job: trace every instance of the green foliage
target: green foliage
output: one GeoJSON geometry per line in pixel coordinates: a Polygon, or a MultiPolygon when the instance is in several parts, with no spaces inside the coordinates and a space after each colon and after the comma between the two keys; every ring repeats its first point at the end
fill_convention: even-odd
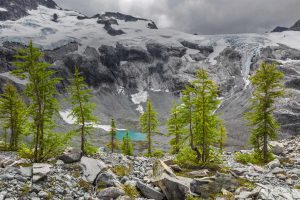
{"type": "Polygon", "coordinates": [[[89,192],[93,190],[93,185],[86,181],[82,179],[80,179],[78,183],[78,186],[82,188],[85,192],[89,192]]]}
{"type": "Polygon", "coordinates": [[[137,190],[137,188],[131,185],[127,184],[125,184],[124,186],[123,184],[123,189],[125,193],[125,195],[129,196],[132,200],[137,198],[141,196],[140,192],[137,190]]]}
{"type": "MultiPolygon", "coordinates": [[[[261,152],[254,151],[254,152],[247,154],[246,152],[245,154],[238,152],[234,155],[234,159],[238,162],[244,164],[253,163],[251,164],[256,164],[260,165],[265,163],[264,160],[263,154],[259,153],[261,152]]],[[[268,151],[267,159],[270,161],[274,160],[274,155],[269,152],[268,151]]]]}
{"type": "Polygon", "coordinates": [[[122,148],[122,153],[125,155],[133,156],[133,148],[130,137],[129,136],[128,129],[126,133],[126,134],[123,138],[122,146],[121,150],[122,148]]]}
{"type": "Polygon", "coordinates": [[[86,155],[94,155],[98,153],[99,152],[99,148],[97,148],[97,147],[93,145],[88,142],[86,142],[85,145],[85,151],[86,155]]]}
{"type": "MultiPolygon", "coordinates": [[[[218,87],[213,81],[209,79],[208,73],[203,69],[199,69],[196,74],[196,78],[182,93],[182,99],[181,97],[182,104],[175,109],[180,117],[175,121],[180,127],[179,131],[181,135],[180,137],[181,143],[186,143],[186,141],[189,141],[190,150],[194,151],[196,153],[186,152],[194,159],[191,161],[187,161],[194,166],[196,158],[198,165],[199,161],[204,163],[209,162],[212,150],[212,145],[218,142],[219,138],[218,139],[219,132],[218,127],[219,121],[215,112],[217,109],[220,102],[218,99],[218,87]]],[[[177,144],[177,140],[176,142],[171,141],[172,143],[177,144]]]]}
{"type": "Polygon", "coordinates": [[[10,83],[4,87],[4,91],[0,99],[0,118],[2,121],[2,127],[4,130],[3,140],[5,149],[7,148],[7,140],[8,136],[7,134],[7,130],[10,130],[10,136],[9,149],[12,150],[17,150],[20,144],[19,143],[26,131],[27,117],[27,108],[21,97],[18,93],[16,88],[10,83]]]}
{"type": "Polygon", "coordinates": [[[107,145],[108,148],[111,149],[111,153],[114,153],[116,149],[117,150],[121,148],[120,147],[119,143],[116,138],[117,132],[117,131],[114,119],[111,120],[111,124],[110,135],[111,139],[109,143],[107,145]]]}
{"type": "Polygon", "coordinates": [[[296,185],[295,188],[296,189],[300,190],[300,185],[296,185]]]}
{"type": "Polygon", "coordinates": [[[143,133],[147,133],[148,149],[148,155],[152,156],[152,134],[156,131],[157,125],[158,127],[157,113],[153,108],[151,101],[148,98],[146,105],[146,110],[140,117],[140,126],[143,133]]]}
{"type": "Polygon", "coordinates": [[[191,150],[192,149],[188,146],[184,146],[186,147],[181,148],[179,152],[176,156],[176,158],[175,162],[181,166],[185,168],[191,168],[198,167],[200,165],[198,160],[197,159],[197,155],[195,151],[191,150]]]}
{"type": "Polygon", "coordinates": [[[22,144],[18,151],[18,156],[21,158],[28,159],[32,161],[34,161],[34,151],[26,146],[25,144],[22,144]]]}
{"type": "Polygon", "coordinates": [[[170,136],[174,136],[170,141],[171,149],[171,153],[175,154],[179,152],[180,147],[182,146],[183,141],[182,137],[184,136],[182,134],[186,125],[184,122],[180,108],[180,106],[175,104],[174,104],[170,114],[170,116],[167,122],[167,128],[169,137],[170,136]]]}
{"type": "Polygon", "coordinates": [[[201,198],[199,197],[194,196],[190,195],[187,195],[185,199],[186,200],[201,200],[201,198]]]}
{"type": "Polygon", "coordinates": [[[252,182],[247,179],[242,178],[238,178],[237,181],[239,185],[246,188],[253,189],[256,187],[256,184],[252,182]]]}
{"type": "Polygon", "coordinates": [[[68,89],[70,96],[69,100],[71,105],[72,105],[71,111],[69,116],[73,118],[75,120],[75,124],[80,127],[80,128],[75,131],[80,134],[81,140],[81,149],[84,155],[85,153],[86,155],[86,150],[85,145],[86,147],[87,141],[86,136],[91,133],[93,126],[97,121],[96,117],[93,115],[93,111],[95,108],[95,104],[91,103],[90,102],[91,94],[91,90],[89,89],[84,81],[84,79],[80,74],[78,69],[79,68],[75,66],[74,79],[70,80],[71,84],[68,89]]]}
{"type": "Polygon", "coordinates": [[[217,136],[217,140],[218,146],[221,152],[222,152],[224,147],[226,143],[227,137],[227,132],[223,121],[221,121],[219,125],[218,135],[217,136]]]}
{"type": "Polygon", "coordinates": [[[250,80],[255,89],[251,103],[250,111],[246,113],[246,118],[249,122],[249,126],[253,127],[251,133],[250,142],[254,147],[259,154],[263,154],[263,158],[265,162],[268,162],[268,139],[275,139],[277,135],[279,129],[279,125],[276,121],[273,115],[275,108],[274,104],[276,99],[283,96],[284,92],[283,90],[283,86],[281,82],[284,76],[284,74],[277,70],[275,64],[271,65],[263,63],[250,80]]]}
{"type": "Polygon", "coordinates": [[[114,166],[111,170],[118,176],[128,176],[130,174],[131,170],[131,169],[124,166],[118,165],[114,166]]]}
{"type": "Polygon", "coordinates": [[[20,195],[21,197],[25,197],[29,195],[31,190],[31,186],[30,188],[29,184],[24,184],[21,188],[20,190],[21,194],[20,195]]]}
{"type": "MultiPolygon", "coordinates": [[[[45,144],[44,145],[44,152],[40,158],[43,162],[51,158],[56,157],[64,152],[65,148],[67,147],[72,136],[72,133],[62,134],[64,133],[57,133],[49,132],[44,139],[45,144]]],[[[34,149],[25,144],[22,144],[18,152],[19,157],[27,159],[29,159],[34,162],[35,160],[34,149]]]]}
{"type": "Polygon", "coordinates": [[[153,153],[153,157],[160,158],[162,158],[164,155],[165,154],[164,151],[160,150],[161,149],[156,149],[153,153]]]}
{"type": "Polygon", "coordinates": [[[56,125],[53,120],[54,114],[58,114],[58,102],[55,96],[57,93],[56,86],[60,81],[60,79],[54,77],[56,72],[50,69],[50,64],[41,61],[44,55],[38,48],[34,47],[32,42],[30,42],[28,47],[18,51],[18,55],[15,56],[18,61],[13,63],[17,68],[13,73],[15,75],[22,78],[26,78],[30,81],[26,85],[25,94],[28,98],[30,102],[29,111],[29,118],[32,120],[29,126],[29,132],[33,134],[34,158],[34,162],[39,162],[43,161],[43,158],[46,158],[48,153],[47,142],[49,142],[48,138],[51,138],[52,130],[56,125]]]}

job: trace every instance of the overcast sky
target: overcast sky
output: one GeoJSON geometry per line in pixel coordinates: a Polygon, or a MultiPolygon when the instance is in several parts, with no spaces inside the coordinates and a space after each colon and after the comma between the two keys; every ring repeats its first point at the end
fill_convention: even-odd
{"type": "Polygon", "coordinates": [[[57,4],[64,8],[77,10],[87,15],[92,15],[107,11],[117,11],[128,14],[154,20],[160,28],[172,28],[190,33],[209,34],[241,33],[264,32],[272,29],[278,25],[290,27],[293,24],[300,18],[300,0],[55,0],[57,4]]]}

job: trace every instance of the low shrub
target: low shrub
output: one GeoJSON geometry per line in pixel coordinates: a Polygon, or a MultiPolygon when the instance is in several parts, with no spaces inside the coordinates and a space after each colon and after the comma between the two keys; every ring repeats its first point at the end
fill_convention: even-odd
{"type": "Polygon", "coordinates": [[[165,152],[159,149],[156,149],[153,153],[153,157],[160,158],[162,158],[164,156],[165,152]]]}
{"type": "Polygon", "coordinates": [[[141,196],[139,190],[138,192],[137,188],[131,185],[127,184],[126,183],[123,187],[123,189],[126,195],[129,196],[132,200],[137,198],[141,196]]]}
{"type": "Polygon", "coordinates": [[[116,165],[118,166],[114,166],[111,170],[118,176],[128,176],[130,174],[131,170],[131,169],[124,166],[116,165]]]}
{"type": "Polygon", "coordinates": [[[234,158],[237,162],[244,164],[252,163],[253,164],[262,165],[267,163],[275,159],[274,155],[273,154],[269,152],[267,162],[265,162],[265,161],[262,154],[256,151],[255,151],[251,153],[244,153],[244,154],[240,152],[235,153],[234,158]]]}
{"type": "Polygon", "coordinates": [[[99,148],[96,147],[89,143],[86,143],[85,146],[85,153],[88,155],[93,155],[99,152],[99,148]]]}

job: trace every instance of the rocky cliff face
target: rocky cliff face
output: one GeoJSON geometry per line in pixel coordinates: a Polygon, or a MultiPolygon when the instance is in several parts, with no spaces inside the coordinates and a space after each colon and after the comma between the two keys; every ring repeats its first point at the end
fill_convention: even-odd
{"type": "MultiPolygon", "coordinates": [[[[193,80],[196,68],[206,68],[212,77],[220,85],[222,103],[218,111],[224,120],[229,133],[229,146],[239,148],[247,143],[248,131],[242,114],[248,109],[252,88],[249,82],[249,76],[254,73],[261,62],[276,62],[279,69],[285,73],[286,96],[278,102],[278,108],[276,116],[282,126],[281,136],[299,134],[300,116],[299,74],[300,70],[300,32],[290,31],[280,33],[205,36],[188,34],[168,29],[158,29],[153,21],[116,13],[108,13],[88,17],[74,11],[54,9],[55,5],[49,1],[21,1],[25,4],[31,2],[24,15],[13,16],[15,12],[7,7],[9,1],[0,2],[0,6],[7,9],[8,16],[17,21],[3,21],[0,30],[0,73],[2,84],[12,79],[21,89],[23,82],[6,73],[14,68],[10,63],[13,59],[16,49],[27,44],[29,40],[33,39],[34,43],[42,48],[45,53],[45,60],[52,64],[58,75],[64,79],[58,89],[63,95],[75,65],[79,67],[93,91],[95,96],[93,101],[97,103],[97,108],[95,112],[100,118],[102,124],[108,124],[112,117],[116,119],[120,128],[137,128],[139,114],[143,109],[147,96],[151,98],[162,122],[166,120],[172,101],[179,99],[180,91],[188,81],[193,80]]],[[[69,105],[64,105],[66,110],[69,105]]]]}
{"type": "Polygon", "coordinates": [[[41,5],[45,6],[49,8],[57,8],[57,6],[55,2],[51,0],[4,0],[0,2],[0,21],[11,20],[17,20],[23,17],[28,15],[28,10],[32,10],[37,9],[38,6],[41,5]]]}

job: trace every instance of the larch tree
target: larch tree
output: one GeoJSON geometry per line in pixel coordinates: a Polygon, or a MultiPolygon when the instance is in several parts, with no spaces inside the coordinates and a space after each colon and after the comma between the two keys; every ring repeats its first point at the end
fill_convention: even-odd
{"type": "Polygon", "coordinates": [[[217,127],[218,123],[217,116],[215,112],[217,109],[219,104],[218,95],[218,87],[209,77],[207,72],[203,69],[199,69],[196,74],[195,80],[188,86],[186,88],[182,93],[182,99],[183,105],[181,109],[183,119],[188,127],[188,136],[190,140],[190,146],[192,150],[196,153],[198,161],[206,162],[208,161],[212,144],[215,142],[217,134],[217,127]]]}
{"type": "Polygon", "coordinates": [[[223,121],[221,120],[218,127],[219,128],[218,132],[217,141],[218,146],[221,152],[222,152],[226,143],[227,137],[227,131],[223,121]]]}
{"type": "Polygon", "coordinates": [[[121,146],[122,152],[125,155],[133,156],[133,148],[130,137],[129,138],[129,133],[127,129],[126,134],[123,138],[122,147],[121,146]]]}
{"type": "Polygon", "coordinates": [[[193,95],[192,102],[194,106],[194,121],[195,143],[196,147],[201,149],[201,162],[207,162],[210,154],[211,146],[215,139],[216,138],[218,121],[215,112],[217,109],[220,102],[218,99],[218,87],[209,77],[207,72],[203,69],[198,69],[196,76],[196,80],[192,82],[192,88],[191,90],[193,95]]]}
{"type": "Polygon", "coordinates": [[[183,129],[185,125],[185,123],[183,123],[183,119],[182,114],[180,111],[180,106],[182,105],[178,105],[174,103],[172,108],[171,111],[170,116],[167,122],[167,125],[168,135],[173,137],[170,141],[171,147],[172,145],[171,153],[176,154],[178,153],[183,142],[183,129]]]}
{"type": "Polygon", "coordinates": [[[80,74],[79,70],[77,66],[75,66],[73,79],[70,80],[71,84],[68,89],[68,90],[70,94],[69,100],[72,107],[71,106],[71,111],[69,115],[71,117],[75,120],[75,125],[79,126],[80,128],[75,131],[80,134],[81,142],[81,150],[84,155],[87,154],[86,149],[89,144],[87,140],[87,135],[89,135],[90,134],[94,124],[97,122],[97,118],[93,115],[93,109],[94,111],[96,105],[95,104],[90,102],[91,96],[92,98],[91,92],[84,80],[84,79],[80,74]]]}
{"type": "Polygon", "coordinates": [[[114,153],[116,149],[119,149],[119,145],[116,137],[117,136],[117,132],[116,125],[114,119],[111,120],[110,136],[110,141],[108,145],[107,144],[108,148],[109,148],[111,149],[111,153],[114,153]]]}
{"type": "Polygon", "coordinates": [[[0,117],[2,120],[2,128],[3,128],[5,132],[4,137],[5,135],[4,141],[6,147],[7,139],[7,130],[11,131],[10,132],[10,139],[9,146],[10,150],[16,150],[19,148],[21,136],[26,134],[25,133],[25,128],[27,120],[27,109],[26,105],[22,99],[22,98],[18,93],[16,87],[14,86],[10,83],[8,83],[4,88],[4,92],[1,96],[0,101],[0,117]]]}
{"type": "Polygon", "coordinates": [[[150,100],[151,99],[148,99],[146,105],[146,109],[144,113],[140,116],[140,124],[141,130],[142,132],[147,134],[148,152],[147,153],[148,156],[152,156],[152,136],[155,132],[157,128],[158,124],[157,116],[157,112],[154,109],[150,100]]]}
{"type": "Polygon", "coordinates": [[[62,150],[62,145],[66,143],[61,141],[65,139],[59,134],[52,132],[53,128],[56,126],[53,119],[53,115],[58,114],[58,102],[55,97],[57,94],[56,86],[61,80],[55,77],[55,71],[50,69],[51,65],[42,61],[44,55],[38,48],[34,47],[31,40],[27,48],[21,49],[18,51],[18,55],[15,56],[17,61],[13,63],[17,68],[13,73],[15,75],[22,78],[27,78],[29,82],[26,85],[25,94],[29,99],[30,103],[29,110],[29,116],[32,121],[29,131],[33,133],[33,149],[34,147],[33,158],[33,162],[39,162],[46,159],[51,155],[58,153],[62,150]]]}
{"type": "Polygon", "coordinates": [[[284,74],[276,69],[276,64],[271,64],[263,63],[255,73],[250,79],[251,82],[254,88],[253,97],[251,100],[252,104],[248,113],[246,113],[246,118],[249,122],[250,126],[254,127],[251,132],[250,142],[262,158],[264,162],[267,162],[269,157],[268,148],[268,139],[275,139],[277,135],[279,129],[279,125],[276,121],[273,115],[275,108],[275,100],[283,96],[284,92],[282,82],[284,74]]]}

